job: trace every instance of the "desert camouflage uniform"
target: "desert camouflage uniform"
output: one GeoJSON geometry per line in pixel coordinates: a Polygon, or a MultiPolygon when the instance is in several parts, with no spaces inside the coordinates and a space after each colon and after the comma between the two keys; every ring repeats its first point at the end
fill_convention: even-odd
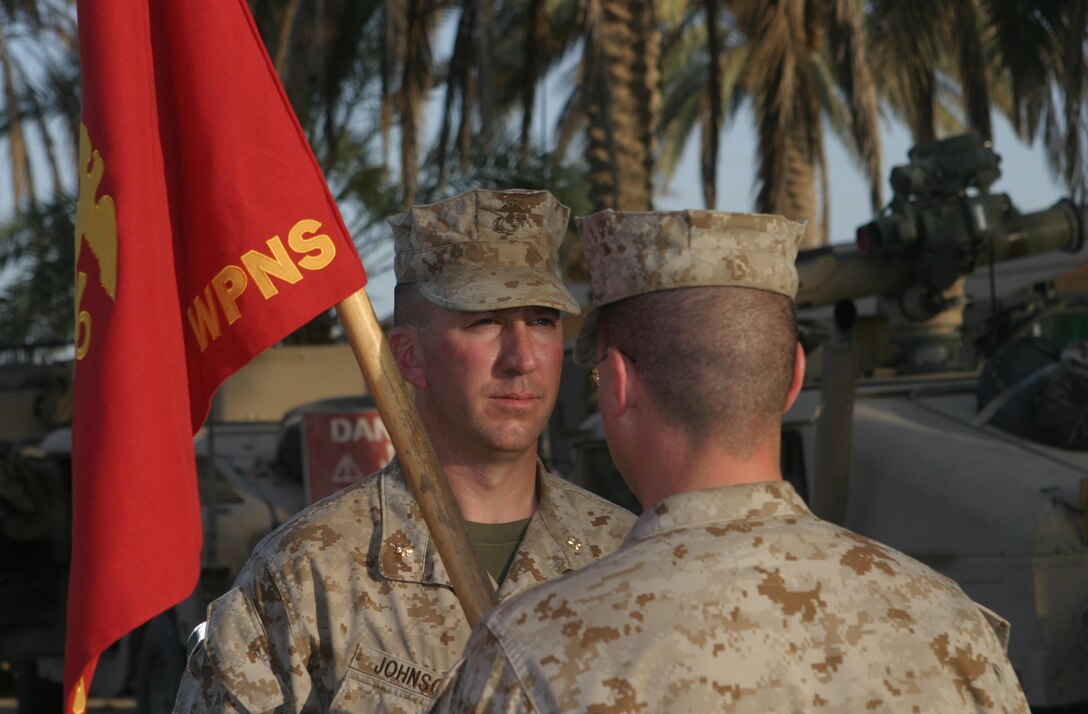
{"type": "Polygon", "coordinates": [[[676,494],[644,512],[618,552],[568,576],[541,586],[497,607],[475,629],[462,662],[450,675],[432,711],[639,712],[1028,712],[1028,707],[1005,653],[1008,632],[1006,623],[974,603],[953,582],[899,552],[814,517],[787,482],[766,482],[676,494]]]}
{"type": "MultiPolygon", "coordinates": [[[[176,711],[424,712],[442,674],[456,661],[470,632],[417,505],[394,460],[386,469],[307,509],[265,539],[257,547],[232,590],[209,607],[208,638],[193,654],[175,706],[176,711]]],[[[538,582],[586,565],[616,548],[634,520],[631,514],[550,474],[538,465],[539,505],[498,594],[501,600],[538,582]]]]}

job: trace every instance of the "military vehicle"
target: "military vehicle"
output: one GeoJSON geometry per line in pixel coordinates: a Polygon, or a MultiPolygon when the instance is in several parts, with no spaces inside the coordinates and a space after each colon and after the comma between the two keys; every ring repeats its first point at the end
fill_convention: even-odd
{"type": "MultiPolygon", "coordinates": [[[[190,597],[115,644],[100,659],[91,688],[91,697],[134,693],[139,712],[171,712],[184,664],[185,642],[196,624],[204,620],[207,603],[227,590],[257,541],[309,502],[385,464],[393,452],[349,346],[342,345],[275,348],[264,352],[228,380],[217,392],[210,417],[194,440],[205,536],[200,581],[190,597]]],[[[61,703],[68,565],[70,560],[71,364],[50,359],[59,345],[12,348],[8,363],[0,365],[0,394],[6,409],[0,411],[0,660],[14,667],[20,712],[59,711],[61,703]]]]}
{"type": "MultiPolygon", "coordinates": [[[[63,652],[64,640],[63,618],[70,545],[70,462],[65,458],[50,458],[40,447],[42,436],[70,421],[70,368],[51,359],[58,345],[6,347],[0,351],[0,493],[0,660],[14,668],[20,701],[32,702],[40,693],[34,660],[63,652]]],[[[35,711],[21,706],[20,711],[35,711]]]]}
{"type": "MultiPolygon", "coordinates": [[[[912,148],[907,164],[891,170],[894,197],[887,208],[857,231],[855,243],[805,251],[798,257],[800,331],[809,361],[807,384],[783,422],[783,472],[818,515],[904,551],[957,581],[972,598],[1011,621],[1010,657],[1033,708],[1088,703],[1088,256],[1084,210],[1065,199],[1044,210],[1021,214],[1008,196],[989,191],[999,176],[999,156],[973,133],[912,148]]],[[[587,382],[574,368],[564,375],[565,394],[551,424],[551,453],[574,480],[636,510],[639,505],[614,474],[597,415],[586,417],[577,397],[587,382]]]]}

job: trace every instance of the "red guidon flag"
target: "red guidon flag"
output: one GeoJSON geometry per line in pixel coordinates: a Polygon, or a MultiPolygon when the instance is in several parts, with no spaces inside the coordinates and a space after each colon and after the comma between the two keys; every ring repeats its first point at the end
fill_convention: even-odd
{"type": "Polygon", "coordinates": [[[206,416],[211,395],[222,380],[268,346],[365,285],[363,268],[318,166],[284,94],[243,0],[78,0],[83,101],[76,228],[76,373],[73,422],[73,537],[68,606],[65,687],[67,712],[82,712],[99,654],[128,632],[187,597],[197,582],[200,568],[201,526],[192,437],[206,416]]]}

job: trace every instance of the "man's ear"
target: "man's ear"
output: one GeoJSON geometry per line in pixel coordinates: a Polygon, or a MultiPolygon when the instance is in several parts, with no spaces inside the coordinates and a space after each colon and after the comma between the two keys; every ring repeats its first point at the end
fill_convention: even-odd
{"type": "Polygon", "coordinates": [[[601,379],[602,394],[600,396],[600,409],[609,408],[612,417],[621,418],[638,404],[641,384],[636,373],[620,350],[610,346],[605,357],[606,366],[602,363],[601,367],[612,372],[608,379],[601,379]]]}
{"type": "Polygon", "coordinates": [[[806,358],[803,348],[798,341],[796,348],[792,383],[784,406],[783,413],[789,410],[793,404],[802,388],[803,384],[806,365],[806,358]]]}
{"type": "Polygon", "coordinates": [[[409,326],[397,326],[390,332],[388,339],[394,358],[404,380],[417,389],[427,388],[427,382],[424,357],[421,336],[416,328],[409,326]]]}

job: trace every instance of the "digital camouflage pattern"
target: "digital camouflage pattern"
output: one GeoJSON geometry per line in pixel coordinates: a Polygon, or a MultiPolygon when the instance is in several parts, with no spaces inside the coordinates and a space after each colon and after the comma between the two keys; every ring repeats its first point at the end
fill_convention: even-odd
{"type": "Polygon", "coordinates": [[[1028,706],[1005,653],[1007,625],[971,601],[955,583],[901,553],[814,517],[788,483],[777,481],[682,493],[668,497],[643,513],[619,551],[575,573],[532,590],[497,607],[477,625],[461,662],[444,684],[432,712],[810,712],[1028,712],[1028,706]]]}
{"type": "Polygon", "coordinates": [[[608,209],[577,220],[591,275],[592,301],[578,335],[574,355],[577,364],[591,364],[595,345],[595,332],[600,308],[604,305],[637,295],[663,289],[715,286],[756,288],[782,294],[793,299],[799,281],[794,261],[806,226],[775,215],[696,210],[645,212],[616,212],[608,209]]]}
{"type": "Polygon", "coordinates": [[[552,308],[574,314],[581,312],[579,306],[557,275],[557,250],[566,233],[570,211],[549,192],[520,190],[494,191],[477,188],[433,204],[416,206],[388,220],[394,231],[395,249],[394,268],[398,284],[417,283],[422,296],[439,306],[454,310],[481,311],[534,305],[552,308]]]}
{"type": "MultiPolygon", "coordinates": [[[[306,509],[260,542],[229,593],[209,605],[207,637],[191,656],[174,711],[259,712],[424,711],[443,672],[457,660],[470,631],[418,507],[395,460],[382,471],[306,509]]],[[[538,582],[583,566],[617,548],[635,518],[630,513],[546,472],[538,462],[539,505],[498,594],[501,600],[538,582]]]]}

